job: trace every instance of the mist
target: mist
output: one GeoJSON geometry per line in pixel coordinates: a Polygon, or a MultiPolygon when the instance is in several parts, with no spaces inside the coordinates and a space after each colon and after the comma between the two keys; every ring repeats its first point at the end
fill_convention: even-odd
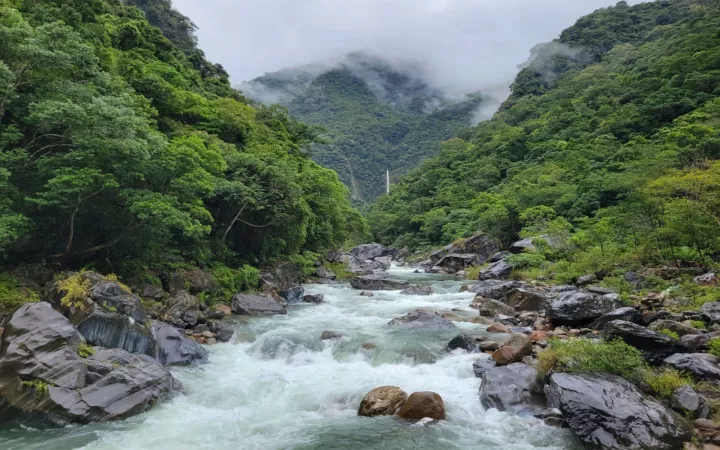
{"type": "Polygon", "coordinates": [[[532,46],[551,40],[582,16],[599,8],[614,5],[611,0],[282,0],[174,0],[175,7],[198,24],[200,45],[211,61],[220,63],[230,72],[234,86],[244,81],[289,67],[324,62],[353,51],[367,51],[392,61],[410,61],[422,72],[428,83],[450,95],[468,93],[488,87],[508,86],[522,63],[528,59],[532,46]]]}

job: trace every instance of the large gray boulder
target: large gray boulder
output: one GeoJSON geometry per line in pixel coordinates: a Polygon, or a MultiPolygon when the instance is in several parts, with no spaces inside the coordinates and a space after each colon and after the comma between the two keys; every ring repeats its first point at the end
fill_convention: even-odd
{"type": "Polygon", "coordinates": [[[574,374],[556,373],[551,375],[546,391],[550,406],[557,408],[562,412],[569,427],[587,447],[611,450],[678,450],[692,437],[692,430],[682,419],[659,403],[642,393],[631,383],[619,377],[605,374],[574,374]]]}
{"type": "Polygon", "coordinates": [[[535,369],[523,363],[514,363],[504,366],[490,368],[483,373],[480,394],[481,403],[486,408],[492,408],[517,414],[534,414],[545,409],[547,404],[543,389],[543,385],[535,369]]]}
{"type": "Polygon", "coordinates": [[[625,321],[618,320],[607,323],[603,331],[603,336],[606,340],[621,339],[626,343],[640,350],[643,354],[651,363],[658,364],[662,363],[664,359],[676,353],[689,353],[693,350],[690,347],[678,340],[670,337],[665,334],[650,330],[640,325],[625,321]]]}
{"type": "Polygon", "coordinates": [[[372,291],[373,290],[402,290],[409,287],[409,282],[402,280],[393,280],[383,274],[373,274],[370,275],[354,277],[351,281],[351,286],[355,289],[372,291]]]}
{"type": "Polygon", "coordinates": [[[55,424],[62,425],[73,422],[84,423],[124,419],[144,412],[179,389],[180,385],[162,365],[147,355],[132,354],[120,349],[87,348],[82,336],[65,317],[44,302],[22,305],[6,323],[0,353],[0,399],[6,413],[25,413],[49,420],[55,424]]]}
{"type": "Polygon", "coordinates": [[[167,299],[164,313],[162,315],[162,320],[180,328],[190,328],[205,320],[205,317],[200,308],[200,303],[195,296],[191,295],[188,291],[180,290],[173,296],[167,299]]]}
{"type": "Polygon", "coordinates": [[[551,319],[555,324],[576,325],[588,324],[602,316],[623,306],[615,295],[604,295],[602,296],[579,291],[568,291],[562,293],[550,302],[547,312],[547,317],[551,319]]]}
{"type": "Polygon", "coordinates": [[[283,291],[299,284],[303,275],[303,269],[300,264],[289,261],[282,261],[261,273],[261,283],[264,290],[274,291],[283,291]]]}
{"type": "Polygon", "coordinates": [[[487,299],[480,297],[476,297],[471,306],[474,306],[478,308],[480,316],[491,318],[493,318],[499,315],[513,316],[515,312],[513,308],[500,301],[491,299],[487,299]]]}
{"type": "Polygon", "coordinates": [[[285,290],[278,291],[278,294],[289,304],[295,304],[299,303],[303,301],[304,293],[304,288],[298,284],[297,286],[293,286],[285,290]]]}
{"type": "Polygon", "coordinates": [[[690,385],[683,385],[674,391],[670,399],[670,403],[673,409],[683,414],[690,416],[695,419],[705,419],[709,418],[712,412],[710,406],[705,398],[697,393],[690,385]]]}
{"type": "Polygon", "coordinates": [[[435,292],[433,288],[429,286],[425,285],[412,285],[400,292],[403,295],[411,295],[428,296],[434,294],[435,292]]]}
{"type": "Polygon", "coordinates": [[[421,309],[391,320],[388,324],[404,328],[440,329],[456,329],[457,327],[450,321],[442,317],[438,313],[421,309]]]}
{"type": "Polygon", "coordinates": [[[513,269],[513,265],[509,263],[504,260],[502,260],[492,264],[479,272],[479,280],[503,279],[509,277],[512,273],[513,269]]]}
{"type": "Polygon", "coordinates": [[[616,320],[622,320],[638,324],[643,323],[643,316],[638,310],[632,307],[621,307],[606,314],[597,319],[592,325],[593,328],[600,330],[604,329],[605,325],[610,322],[616,320]]]}
{"type": "Polygon", "coordinates": [[[375,258],[383,256],[385,249],[381,244],[375,243],[366,244],[360,245],[350,250],[349,254],[361,260],[371,260],[375,258]]]}
{"type": "Polygon", "coordinates": [[[522,282],[514,281],[490,280],[484,280],[470,287],[468,291],[483,297],[505,302],[508,293],[512,290],[523,286],[522,282]]]}
{"type": "Polygon", "coordinates": [[[696,378],[702,380],[709,380],[720,381],[720,367],[706,359],[706,354],[686,353],[679,353],[671,355],[664,360],[663,363],[680,371],[691,374],[696,378]]]}
{"type": "Polygon", "coordinates": [[[486,259],[476,254],[470,253],[463,254],[457,253],[452,253],[445,256],[439,261],[435,265],[444,269],[447,273],[452,274],[456,273],[470,267],[484,263],[486,259]]]}
{"type": "Polygon", "coordinates": [[[533,238],[526,238],[512,243],[508,249],[511,253],[515,254],[519,254],[525,252],[530,252],[536,250],[536,248],[533,243],[533,238]]]}
{"type": "Polygon", "coordinates": [[[507,293],[507,297],[506,304],[518,312],[531,311],[545,311],[548,306],[548,300],[546,295],[540,292],[534,290],[519,288],[515,288],[507,293]]]}
{"type": "Polygon", "coordinates": [[[706,317],[708,321],[714,324],[716,323],[720,323],[720,302],[709,302],[702,305],[701,310],[702,314],[706,317]]]}
{"type": "Polygon", "coordinates": [[[236,294],[232,299],[231,304],[232,312],[239,315],[262,316],[282,314],[287,314],[287,309],[271,297],[248,294],[236,294]]]}
{"type": "Polygon", "coordinates": [[[185,366],[190,365],[195,366],[208,363],[208,352],[198,343],[185,337],[179,330],[166,323],[156,321],[152,321],[152,331],[157,343],[158,351],[157,358],[164,366],[178,365],[185,366]]]}

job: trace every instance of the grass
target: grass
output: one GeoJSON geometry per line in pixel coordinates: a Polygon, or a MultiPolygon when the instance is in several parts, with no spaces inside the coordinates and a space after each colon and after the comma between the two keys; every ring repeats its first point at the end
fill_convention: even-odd
{"type": "Polygon", "coordinates": [[[711,339],[708,344],[709,349],[709,353],[715,356],[720,358],[720,337],[716,337],[712,339],[711,339]]]}
{"type": "Polygon", "coordinates": [[[676,389],[685,385],[693,385],[693,381],[690,377],[675,369],[666,368],[659,372],[646,371],[643,381],[644,381],[656,392],[659,397],[668,398],[674,393],[676,389]]]}
{"type": "Polygon", "coordinates": [[[680,339],[680,337],[678,333],[669,329],[663,329],[659,332],[673,339],[678,340],[680,339]]]}
{"type": "Polygon", "coordinates": [[[91,346],[87,344],[80,344],[79,348],[78,349],[78,355],[83,358],[86,358],[93,355],[95,353],[95,349],[91,346]]]}
{"type": "Polygon", "coordinates": [[[563,341],[553,339],[547,349],[539,354],[538,361],[538,372],[544,376],[554,372],[581,373],[604,373],[615,374],[631,381],[638,381],[642,379],[644,373],[647,369],[646,363],[640,351],[619,340],[608,342],[600,340],[580,339],[575,338],[563,341]]]}
{"type": "Polygon", "coordinates": [[[30,389],[34,391],[37,398],[39,399],[49,395],[49,387],[48,383],[38,379],[33,380],[22,380],[22,386],[27,389],[30,389]]]}
{"type": "Polygon", "coordinates": [[[347,270],[347,266],[343,263],[331,263],[327,262],[323,265],[337,275],[336,276],[336,280],[346,280],[351,279],[354,275],[353,273],[347,270]]]}
{"type": "Polygon", "coordinates": [[[480,271],[484,269],[487,265],[482,265],[484,266],[473,266],[465,269],[465,279],[472,280],[478,280],[480,271]]]}

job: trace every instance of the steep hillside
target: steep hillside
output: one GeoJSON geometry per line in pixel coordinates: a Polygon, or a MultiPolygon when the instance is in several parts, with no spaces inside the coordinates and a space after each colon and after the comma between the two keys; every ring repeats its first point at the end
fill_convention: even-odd
{"type": "Polygon", "coordinates": [[[355,53],[336,63],[289,69],[264,76],[245,84],[241,89],[251,97],[269,104],[277,102],[287,107],[294,116],[306,123],[323,127],[326,131],[327,143],[314,145],[311,152],[314,160],[337,171],[344,182],[350,187],[355,199],[362,201],[372,200],[385,191],[385,173],[389,168],[394,180],[424,159],[439,152],[441,143],[470,125],[475,113],[483,99],[478,95],[454,101],[446,98],[443,93],[431,87],[417,75],[420,71],[411,67],[396,67],[383,60],[361,53],[355,53]]]}
{"type": "Polygon", "coordinates": [[[43,262],[63,268],[89,266],[125,273],[150,269],[195,265],[265,263],[281,256],[320,251],[342,245],[351,233],[364,229],[360,215],[350,207],[348,192],[334,173],[309,160],[303,150],[318,138],[310,127],[293,121],[282,109],[249,105],[241,93],[231,88],[225,69],[206,60],[197,46],[192,22],[172,9],[169,0],[48,0],[27,2],[0,0],[0,263],[43,262]]]}
{"type": "Polygon", "coordinates": [[[608,270],[627,265],[666,262],[707,264],[720,249],[720,182],[717,177],[720,140],[720,3],[706,0],[675,0],[629,6],[624,2],[582,18],[556,41],[536,49],[537,58],[517,76],[511,96],[494,118],[444,145],[444,150],[405,177],[390,196],[381,197],[370,214],[375,234],[381,242],[418,247],[446,243],[478,231],[488,231],[505,245],[520,236],[554,235],[555,249],[526,261],[526,265],[543,266],[543,259],[570,259],[577,271],[608,270]]]}

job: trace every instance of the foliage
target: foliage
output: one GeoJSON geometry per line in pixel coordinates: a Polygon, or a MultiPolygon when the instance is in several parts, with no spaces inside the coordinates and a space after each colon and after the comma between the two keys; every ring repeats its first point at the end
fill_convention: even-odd
{"type": "Polygon", "coordinates": [[[317,252],[340,247],[349,239],[366,233],[366,223],[351,206],[348,191],[333,172],[312,162],[305,151],[319,136],[312,127],[296,122],[284,108],[253,106],[230,85],[223,67],[209,63],[197,48],[193,22],[173,9],[169,0],[133,0],[122,2],[107,0],[42,0],[29,2],[0,1],[0,257],[5,261],[45,261],[69,268],[91,266],[101,272],[127,274],[163,269],[182,263],[199,267],[219,263],[235,267],[247,264],[258,266],[286,256],[307,251],[317,252]]]}
{"type": "Polygon", "coordinates": [[[679,334],[675,331],[668,329],[661,329],[660,332],[661,333],[675,340],[679,340],[680,338],[679,334]]]}
{"type": "Polygon", "coordinates": [[[5,311],[11,311],[25,303],[33,303],[39,301],[39,297],[38,293],[30,289],[20,286],[16,278],[8,274],[0,274],[0,312],[5,311]]]}
{"type": "Polygon", "coordinates": [[[709,349],[709,353],[717,357],[720,357],[720,338],[716,337],[711,339],[708,344],[709,349]]]}
{"type": "Polygon", "coordinates": [[[521,253],[509,256],[505,259],[508,263],[512,264],[516,270],[522,270],[542,267],[546,261],[545,257],[541,254],[533,253],[521,253]]]}
{"type": "Polygon", "coordinates": [[[701,0],[664,0],[629,6],[625,3],[590,14],[562,33],[557,41],[535,49],[536,57],[517,77],[508,100],[491,120],[479,124],[475,129],[445,143],[441,152],[404,177],[388,196],[381,196],[368,214],[375,239],[384,244],[401,244],[416,248],[448,244],[459,234],[486,231],[506,246],[520,237],[543,237],[548,243],[537,251],[554,264],[549,269],[561,283],[587,273],[612,273],[619,268],[666,264],[698,266],[711,264],[720,254],[720,152],[720,67],[717,63],[720,53],[720,3],[701,0]]]}
{"type": "Polygon", "coordinates": [[[21,385],[25,388],[33,391],[38,399],[41,399],[49,395],[49,386],[46,382],[39,379],[33,380],[23,380],[21,385]]]}
{"type": "Polygon", "coordinates": [[[87,344],[80,344],[79,348],[78,349],[78,355],[83,358],[86,358],[93,355],[95,353],[95,349],[91,346],[87,344]]]}
{"type": "Polygon", "coordinates": [[[238,269],[232,269],[220,264],[212,268],[211,272],[218,285],[219,294],[215,296],[221,301],[227,302],[234,295],[240,292],[256,289],[260,281],[260,270],[249,265],[245,265],[238,269]]]}
{"type": "Polygon", "coordinates": [[[570,373],[585,372],[593,373],[598,372],[614,374],[630,380],[639,380],[646,368],[646,364],[640,351],[620,340],[608,342],[598,340],[578,339],[570,339],[565,341],[557,340],[551,341],[547,349],[539,354],[538,369],[543,376],[553,372],[566,372],[570,373]]]}
{"type": "Polygon", "coordinates": [[[692,379],[675,369],[664,368],[662,371],[657,372],[647,371],[643,379],[660,397],[669,398],[674,392],[678,388],[684,385],[692,385],[693,383],[692,379]]]}
{"type": "Polygon", "coordinates": [[[61,305],[68,308],[84,309],[86,300],[90,297],[90,282],[81,271],[80,273],[75,273],[57,282],[58,291],[63,294],[61,301],[61,305]]]}
{"type": "Polygon", "coordinates": [[[692,320],[689,325],[696,329],[704,330],[708,328],[707,327],[704,321],[700,320],[692,320]]]}

